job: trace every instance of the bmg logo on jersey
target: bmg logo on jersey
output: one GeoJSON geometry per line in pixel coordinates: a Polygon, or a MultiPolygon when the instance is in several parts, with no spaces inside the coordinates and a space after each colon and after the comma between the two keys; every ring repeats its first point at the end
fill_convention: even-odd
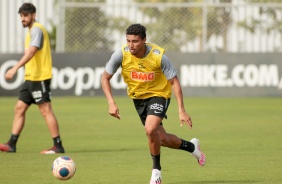
{"type": "Polygon", "coordinates": [[[150,106],[150,110],[155,110],[154,113],[162,113],[163,111],[163,105],[161,104],[155,103],[151,105],[150,106]]]}
{"type": "Polygon", "coordinates": [[[143,81],[153,81],[155,77],[155,73],[153,72],[147,73],[143,72],[131,71],[131,78],[132,80],[143,81]]]}

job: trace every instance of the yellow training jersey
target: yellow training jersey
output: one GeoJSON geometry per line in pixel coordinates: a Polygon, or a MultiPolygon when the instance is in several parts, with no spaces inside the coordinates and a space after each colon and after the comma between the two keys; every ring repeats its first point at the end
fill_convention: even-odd
{"type": "Polygon", "coordinates": [[[131,54],[126,44],[122,48],[123,57],[122,64],[122,75],[124,79],[124,82],[128,85],[127,89],[127,93],[130,98],[137,99],[144,99],[149,98],[155,96],[160,96],[166,98],[170,98],[171,94],[171,86],[169,82],[166,78],[162,71],[161,65],[161,61],[163,53],[164,53],[164,49],[156,45],[150,44],[146,44],[152,47],[148,55],[144,58],[137,58],[131,54]]]}
{"type": "Polygon", "coordinates": [[[37,22],[34,22],[34,23],[31,29],[29,30],[25,40],[25,49],[29,48],[31,39],[31,32],[34,27],[38,27],[42,30],[43,36],[43,42],[42,48],[39,48],[36,52],[34,56],[25,64],[25,80],[38,81],[40,81],[53,78],[52,77],[52,60],[50,46],[49,37],[47,32],[43,26],[37,22]]]}

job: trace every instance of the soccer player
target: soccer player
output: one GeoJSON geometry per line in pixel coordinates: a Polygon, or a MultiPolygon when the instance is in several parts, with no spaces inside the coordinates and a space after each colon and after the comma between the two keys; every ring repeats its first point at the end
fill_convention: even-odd
{"type": "Polygon", "coordinates": [[[104,93],[109,105],[109,114],[114,117],[119,119],[121,118],[117,104],[116,104],[111,91],[110,80],[119,67],[121,66],[121,73],[125,83],[127,84],[127,93],[130,98],[132,98],[137,112],[145,129],[146,134],[148,138],[148,144],[153,163],[152,168],[152,174],[150,184],[161,184],[161,175],[160,152],[161,146],[170,148],[183,150],[191,153],[197,160],[200,165],[204,167],[206,160],[205,155],[201,152],[198,138],[194,138],[188,141],[182,139],[173,134],[167,133],[163,126],[162,122],[163,118],[167,118],[166,114],[170,101],[172,88],[178,104],[178,109],[181,126],[185,123],[192,129],[192,121],[190,117],[186,112],[184,107],[182,89],[179,82],[176,71],[169,59],[164,53],[164,49],[154,44],[146,43],[146,29],[143,25],[137,24],[131,24],[126,31],[126,37],[127,43],[119,49],[113,53],[109,61],[106,65],[105,70],[101,79],[102,86],[104,93]]]}
{"type": "Polygon", "coordinates": [[[11,136],[9,140],[6,144],[0,144],[0,150],[6,152],[16,152],[16,145],[21,132],[23,129],[25,122],[25,114],[32,103],[38,105],[40,111],[46,122],[54,143],[54,146],[47,150],[41,151],[41,154],[48,154],[63,153],[65,152],[60,136],[58,122],[52,109],[51,100],[50,84],[52,76],[52,62],[49,38],[47,32],[43,26],[35,20],[36,14],[36,9],[34,5],[30,3],[25,3],[20,7],[18,12],[20,15],[23,26],[28,28],[29,30],[26,36],[25,43],[25,51],[23,56],[19,61],[19,62],[6,72],[5,77],[8,80],[12,78],[20,67],[25,66],[25,80],[19,92],[19,98],[14,109],[14,116],[11,136]]]}

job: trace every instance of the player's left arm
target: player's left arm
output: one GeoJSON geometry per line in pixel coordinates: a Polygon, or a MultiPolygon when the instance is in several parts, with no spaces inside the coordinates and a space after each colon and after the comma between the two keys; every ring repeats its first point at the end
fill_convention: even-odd
{"type": "Polygon", "coordinates": [[[181,86],[179,80],[177,76],[176,76],[169,80],[169,81],[172,86],[173,92],[176,98],[178,106],[179,116],[181,122],[181,126],[182,126],[184,122],[191,128],[192,128],[192,122],[191,118],[187,113],[185,109],[184,103],[183,100],[183,95],[181,86]]]}
{"type": "Polygon", "coordinates": [[[180,121],[182,126],[184,122],[191,128],[192,128],[192,122],[191,118],[187,113],[185,109],[182,90],[179,80],[177,76],[177,73],[175,69],[169,59],[166,55],[163,55],[162,60],[162,65],[161,63],[162,70],[164,74],[172,86],[172,89],[177,101],[179,114],[180,121]]]}

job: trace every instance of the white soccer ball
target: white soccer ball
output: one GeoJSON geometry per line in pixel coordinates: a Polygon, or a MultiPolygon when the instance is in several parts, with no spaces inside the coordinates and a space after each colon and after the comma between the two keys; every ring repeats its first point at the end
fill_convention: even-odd
{"type": "Polygon", "coordinates": [[[57,158],[56,158],[53,163],[52,166],[52,170],[53,174],[57,179],[62,180],[67,180],[73,177],[76,171],[76,167],[75,163],[72,159],[71,157],[67,156],[61,156],[57,158]]]}

